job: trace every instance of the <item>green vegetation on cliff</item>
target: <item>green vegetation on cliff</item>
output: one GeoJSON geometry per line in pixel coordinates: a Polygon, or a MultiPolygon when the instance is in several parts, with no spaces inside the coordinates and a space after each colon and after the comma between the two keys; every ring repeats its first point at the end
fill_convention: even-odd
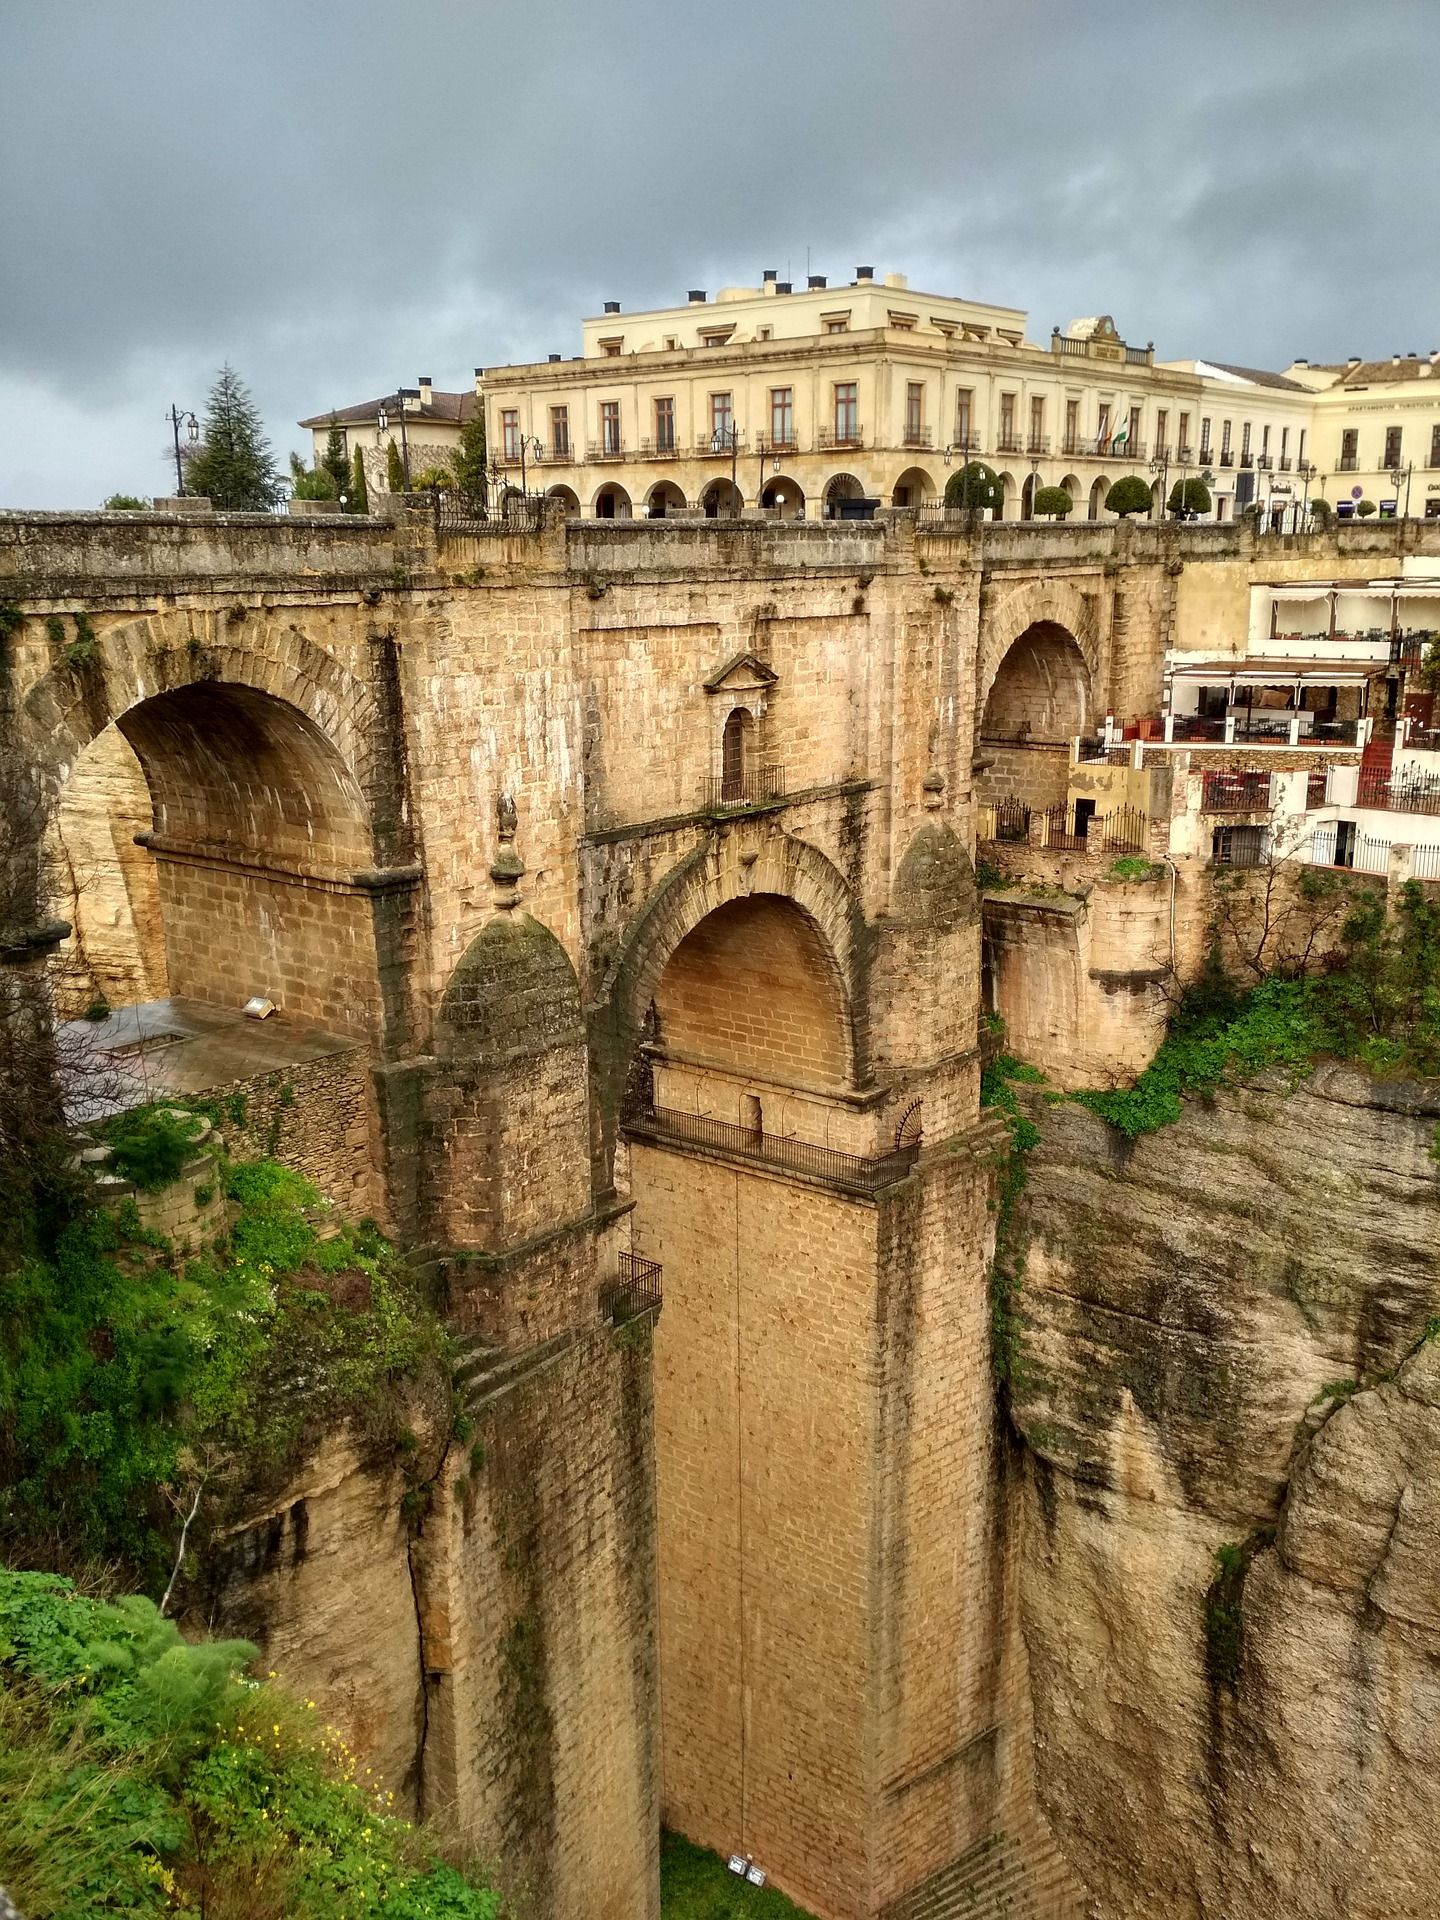
{"type": "Polygon", "coordinates": [[[1380,1075],[1425,1076],[1440,1073],[1440,902],[1413,881],[1402,887],[1393,913],[1378,892],[1356,897],[1341,927],[1341,945],[1323,971],[1287,977],[1275,972],[1247,992],[1237,991],[1215,961],[1182,1001],[1156,1057],[1131,1089],[1079,1092],[1074,1097],[1131,1139],[1174,1123],[1180,1116],[1182,1095],[1208,1094],[1221,1084],[1276,1067],[1301,1075],[1321,1056],[1341,1057],[1380,1075]]]}
{"type": "MultiPolygon", "coordinates": [[[[320,1434],[346,1426],[379,1449],[407,1438],[415,1402],[432,1402],[439,1425],[451,1417],[445,1336],[412,1279],[371,1223],[331,1230],[313,1187],[274,1161],[225,1165],[228,1227],[193,1251],[143,1229],[133,1201],[107,1212],[79,1189],[53,1199],[20,1258],[0,1263],[0,1550],[10,1562],[74,1571],[103,1562],[157,1597],[176,1560],[183,1517],[195,1510],[191,1549],[234,1502],[283,1481],[320,1434]]],[[[176,1145],[165,1125],[128,1121],[116,1153],[142,1188],[166,1177],[176,1145]]]]}
{"type": "Polygon", "coordinates": [[[187,1643],[146,1599],[98,1602],[49,1574],[0,1572],[0,1881],[29,1920],[87,1920],[101,1915],[158,1916],[184,1911],[230,1920],[496,1920],[499,1900],[438,1860],[420,1834],[388,1812],[393,1799],[310,1709],[242,1675],[255,1650],[242,1642],[187,1643]]]}

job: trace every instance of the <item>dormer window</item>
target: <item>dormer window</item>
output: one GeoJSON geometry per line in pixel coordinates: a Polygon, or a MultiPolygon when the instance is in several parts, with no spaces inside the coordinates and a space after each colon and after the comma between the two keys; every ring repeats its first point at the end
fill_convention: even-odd
{"type": "Polygon", "coordinates": [[[891,329],[902,331],[914,331],[916,326],[916,315],[909,313],[890,311],[888,315],[888,323],[891,329]]]}
{"type": "Polygon", "coordinates": [[[731,340],[734,330],[733,326],[716,329],[702,329],[700,333],[700,339],[703,346],[710,347],[718,347],[723,346],[731,340]]]}
{"type": "Polygon", "coordinates": [[[848,332],[850,325],[850,312],[846,311],[821,315],[823,333],[828,335],[848,332]]]}
{"type": "Polygon", "coordinates": [[[615,336],[601,339],[599,344],[602,355],[606,357],[619,357],[622,353],[624,342],[623,336],[615,336]]]}

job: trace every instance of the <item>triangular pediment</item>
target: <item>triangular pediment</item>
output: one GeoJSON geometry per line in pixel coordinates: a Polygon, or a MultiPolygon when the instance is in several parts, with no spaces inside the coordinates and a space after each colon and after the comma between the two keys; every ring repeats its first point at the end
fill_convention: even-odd
{"type": "Polygon", "coordinates": [[[747,651],[734,656],[704,681],[705,691],[736,691],[771,687],[777,683],[778,675],[756,655],[747,651]]]}

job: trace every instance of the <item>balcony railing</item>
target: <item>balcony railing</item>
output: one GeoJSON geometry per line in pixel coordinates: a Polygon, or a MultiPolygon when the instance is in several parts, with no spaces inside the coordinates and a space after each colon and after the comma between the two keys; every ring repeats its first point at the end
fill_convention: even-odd
{"type": "Polygon", "coordinates": [[[572,458],[569,440],[560,441],[547,446],[543,445],[532,453],[537,464],[556,464],[569,463],[572,458]]]}
{"type": "Polygon", "coordinates": [[[1235,463],[1235,458],[1232,451],[1222,450],[1219,456],[1218,464],[1222,468],[1232,468],[1235,463]]]}
{"type": "Polygon", "coordinates": [[[1433,816],[1440,815],[1440,779],[1432,776],[1393,777],[1380,770],[1363,772],[1359,778],[1356,805],[1363,808],[1416,813],[1433,816]]]}
{"type": "Polygon", "coordinates": [[[663,1270],[660,1264],[631,1253],[623,1252],[619,1255],[616,1279],[602,1284],[599,1290],[599,1308],[601,1316],[620,1326],[646,1314],[658,1314],[663,1300],[662,1284],[663,1270]]]}
{"type": "Polygon", "coordinates": [[[1280,454],[1278,462],[1278,467],[1281,472],[1288,472],[1292,470],[1292,458],[1287,454],[1280,454]]]}
{"type": "Polygon", "coordinates": [[[1171,738],[1177,742],[1223,742],[1225,737],[1225,723],[1223,718],[1209,717],[1196,714],[1174,714],[1171,738]]]}
{"type": "Polygon", "coordinates": [[[1020,454],[1023,450],[1022,436],[1015,431],[1002,429],[996,439],[996,452],[1000,454],[1020,454]]]}
{"type": "Polygon", "coordinates": [[[709,778],[704,787],[703,810],[713,812],[762,805],[783,798],[785,791],[785,769],[779,765],[768,764],[709,778]]]}
{"type": "Polygon", "coordinates": [[[1353,472],[1358,470],[1358,454],[1342,454],[1337,462],[1337,472],[1353,472]]]}
{"type": "Polygon", "coordinates": [[[591,461],[608,461],[625,459],[626,455],[623,441],[592,440],[587,443],[587,458],[591,461]]]}
{"type": "Polygon", "coordinates": [[[1069,357],[1086,357],[1087,343],[1082,339],[1073,339],[1058,333],[1052,336],[1052,348],[1058,355],[1069,357]]]}
{"type": "Polygon", "coordinates": [[[918,1137],[881,1156],[862,1156],[668,1107],[656,1106],[630,1114],[624,1123],[626,1132],[644,1138],[680,1141],[760,1163],[768,1163],[821,1179],[846,1190],[871,1194],[906,1177],[914,1166],[921,1145],[918,1137]]]}
{"type": "Polygon", "coordinates": [[[1049,435],[1031,433],[1027,438],[1025,451],[1031,456],[1043,456],[1049,453],[1049,435]]]}
{"type": "Polygon", "coordinates": [[[1209,467],[1213,460],[1213,452],[1211,446],[1206,443],[1202,443],[1199,450],[1198,461],[1202,467],[1209,467]]]}
{"type": "Polygon", "coordinates": [[[1250,453],[1246,452],[1242,452],[1239,458],[1239,468],[1242,470],[1251,470],[1255,465],[1254,459],[1250,453]]]}
{"type": "Polygon", "coordinates": [[[1172,456],[1172,450],[1169,442],[1156,442],[1154,449],[1154,458],[1158,461],[1169,461],[1172,456]]]}
{"type": "Polygon", "coordinates": [[[954,455],[969,456],[978,454],[983,450],[982,437],[973,431],[962,435],[957,434],[950,446],[950,450],[954,455]]]}
{"type": "Polygon", "coordinates": [[[1204,775],[1202,794],[1202,811],[1209,813],[1246,813],[1268,810],[1271,804],[1271,775],[1262,773],[1239,773],[1218,771],[1204,775]]]}
{"type": "Polygon", "coordinates": [[[642,456],[653,459],[673,459],[679,457],[679,448],[674,437],[656,440],[644,439],[639,443],[642,456]]]}
{"type": "Polygon", "coordinates": [[[784,455],[793,455],[799,451],[799,443],[795,433],[785,435],[757,435],[754,449],[758,453],[784,455]]]}
{"type": "Polygon", "coordinates": [[[1193,460],[1193,447],[1186,443],[1179,443],[1176,448],[1175,457],[1178,463],[1187,464],[1193,460]]]}
{"type": "Polygon", "coordinates": [[[1255,464],[1257,469],[1261,471],[1271,471],[1273,467],[1273,457],[1266,453],[1261,453],[1256,456],[1255,464]]]}
{"type": "Polygon", "coordinates": [[[713,430],[707,435],[703,435],[695,440],[694,451],[697,455],[730,458],[733,452],[742,454],[746,449],[746,435],[742,432],[736,432],[733,436],[729,430],[713,430]]]}
{"type": "Polygon", "coordinates": [[[904,428],[902,444],[906,447],[929,448],[932,444],[932,430],[928,427],[908,425],[904,428]]]}
{"type": "Polygon", "coordinates": [[[865,444],[863,428],[858,425],[852,428],[837,426],[833,428],[823,428],[818,431],[816,438],[818,448],[822,450],[862,448],[865,444]]]}

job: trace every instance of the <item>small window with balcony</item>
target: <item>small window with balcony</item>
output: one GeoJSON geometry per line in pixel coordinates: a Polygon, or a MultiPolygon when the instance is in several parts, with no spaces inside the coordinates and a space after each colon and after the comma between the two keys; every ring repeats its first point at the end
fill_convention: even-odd
{"type": "Polygon", "coordinates": [[[1387,468],[1392,468],[1401,464],[1402,429],[1396,426],[1386,428],[1385,435],[1383,465],[1387,468]]]}
{"type": "Polygon", "coordinates": [[[1208,462],[1211,456],[1211,420],[1209,416],[1201,418],[1200,427],[1200,458],[1202,463],[1208,462]]]}
{"type": "Polygon", "coordinates": [[[1156,446],[1155,451],[1158,456],[1169,451],[1168,444],[1168,409],[1158,409],[1156,415],[1156,446]]]}
{"type": "Polygon", "coordinates": [[[1016,396],[1012,393],[1001,393],[999,405],[999,452],[1018,451],[1015,423],[1015,406],[1016,396]]]}
{"type": "Polygon", "coordinates": [[[1307,429],[1301,427],[1298,432],[1297,449],[1297,464],[1302,467],[1305,465],[1307,429]]]}
{"type": "Polygon", "coordinates": [[[1067,398],[1065,406],[1065,452],[1072,453],[1079,451],[1080,431],[1080,401],[1076,398],[1067,398]]]}
{"type": "Polygon", "coordinates": [[[912,446],[920,444],[923,435],[924,385],[920,382],[909,382],[906,387],[904,429],[905,443],[912,446]]]}
{"type": "Polygon", "coordinates": [[[1430,468],[1440,468],[1440,425],[1434,425],[1432,429],[1432,434],[1428,464],[1430,468]]]}
{"type": "Polygon", "coordinates": [[[675,448],[675,412],[673,396],[661,396],[654,399],[655,444],[657,452],[673,452],[675,448]]]}
{"type": "Polygon", "coordinates": [[[1228,462],[1232,451],[1232,422],[1227,419],[1222,422],[1221,455],[1222,461],[1228,462]]]}
{"type": "Polygon", "coordinates": [[[1042,453],[1047,451],[1045,440],[1045,401],[1043,397],[1032,396],[1029,408],[1029,451],[1033,453],[1042,453]]]}
{"type": "Polygon", "coordinates": [[[834,385],[834,431],[837,442],[854,442],[858,437],[858,388],[856,382],[845,382],[834,385]]]}
{"type": "Polygon", "coordinates": [[[1141,416],[1141,407],[1135,406],[1130,409],[1128,418],[1127,451],[1134,457],[1139,457],[1141,416]]]}
{"type": "Polygon", "coordinates": [[[1188,458],[1190,453],[1190,425],[1191,417],[1188,412],[1182,411],[1178,417],[1177,444],[1177,454],[1182,459],[1188,458]]]}
{"type": "Polygon", "coordinates": [[[519,418],[518,409],[503,409],[501,415],[502,457],[508,461],[517,461],[520,456],[519,442],[520,438],[519,418]]]}
{"type": "Polygon", "coordinates": [[[607,455],[617,455],[621,452],[620,405],[619,401],[606,401],[599,404],[601,452],[607,455]]]}
{"type": "Polygon", "coordinates": [[[1290,428],[1286,426],[1281,428],[1280,447],[1280,456],[1283,463],[1288,464],[1290,428]]]}
{"type": "Polygon", "coordinates": [[[770,434],[772,446],[777,449],[788,449],[794,445],[794,412],[793,389],[788,386],[770,390],[770,434]]]}
{"type": "Polygon", "coordinates": [[[729,391],[710,393],[710,443],[713,450],[727,451],[731,448],[733,436],[733,414],[732,395],[729,391]]]}
{"type": "Polygon", "coordinates": [[[1112,429],[1112,410],[1110,402],[1101,402],[1098,407],[1097,424],[1097,448],[1103,452],[1110,441],[1112,429]]]}
{"type": "Polygon", "coordinates": [[[1242,426],[1241,460],[1245,463],[1249,463],[1251,455],[1252,428],[1251,423],[1247,421],[1242,426]]]}
{"type": "Polygon", "coordinates": [[[1344,428],[1341,435],[1339,466],[1341,471],[1355,471],[1358,463],[1358,428],[1344,428]]]}
{"type": "Polygon", "coordinates": [[[1262,454],[1269,455],[1272,426],[1267,423],[1262,428],[1261,450],[1262,454]]]}
{"type": "Polygon", "coordinates": [[[728,716],[723,730],[722,747],[721,799],[724,804],[738,804],[749,797],[748,787],[754,720],[750,711],[744,707],[736,707],[728,716]]]}
{"type": "Polygon", "coordinates": [[[962,452],[971,450],[973,446],[973,413],[974,393],[973,389],[960,389],[956,396],[955,443],[962,452]]]}
{"type": "Polygon", "coordinates": [[[551,406],[550,413],[551,443],[552,454],[558,459],[568,458],[570,446],[568,405],[551,406]]]}

